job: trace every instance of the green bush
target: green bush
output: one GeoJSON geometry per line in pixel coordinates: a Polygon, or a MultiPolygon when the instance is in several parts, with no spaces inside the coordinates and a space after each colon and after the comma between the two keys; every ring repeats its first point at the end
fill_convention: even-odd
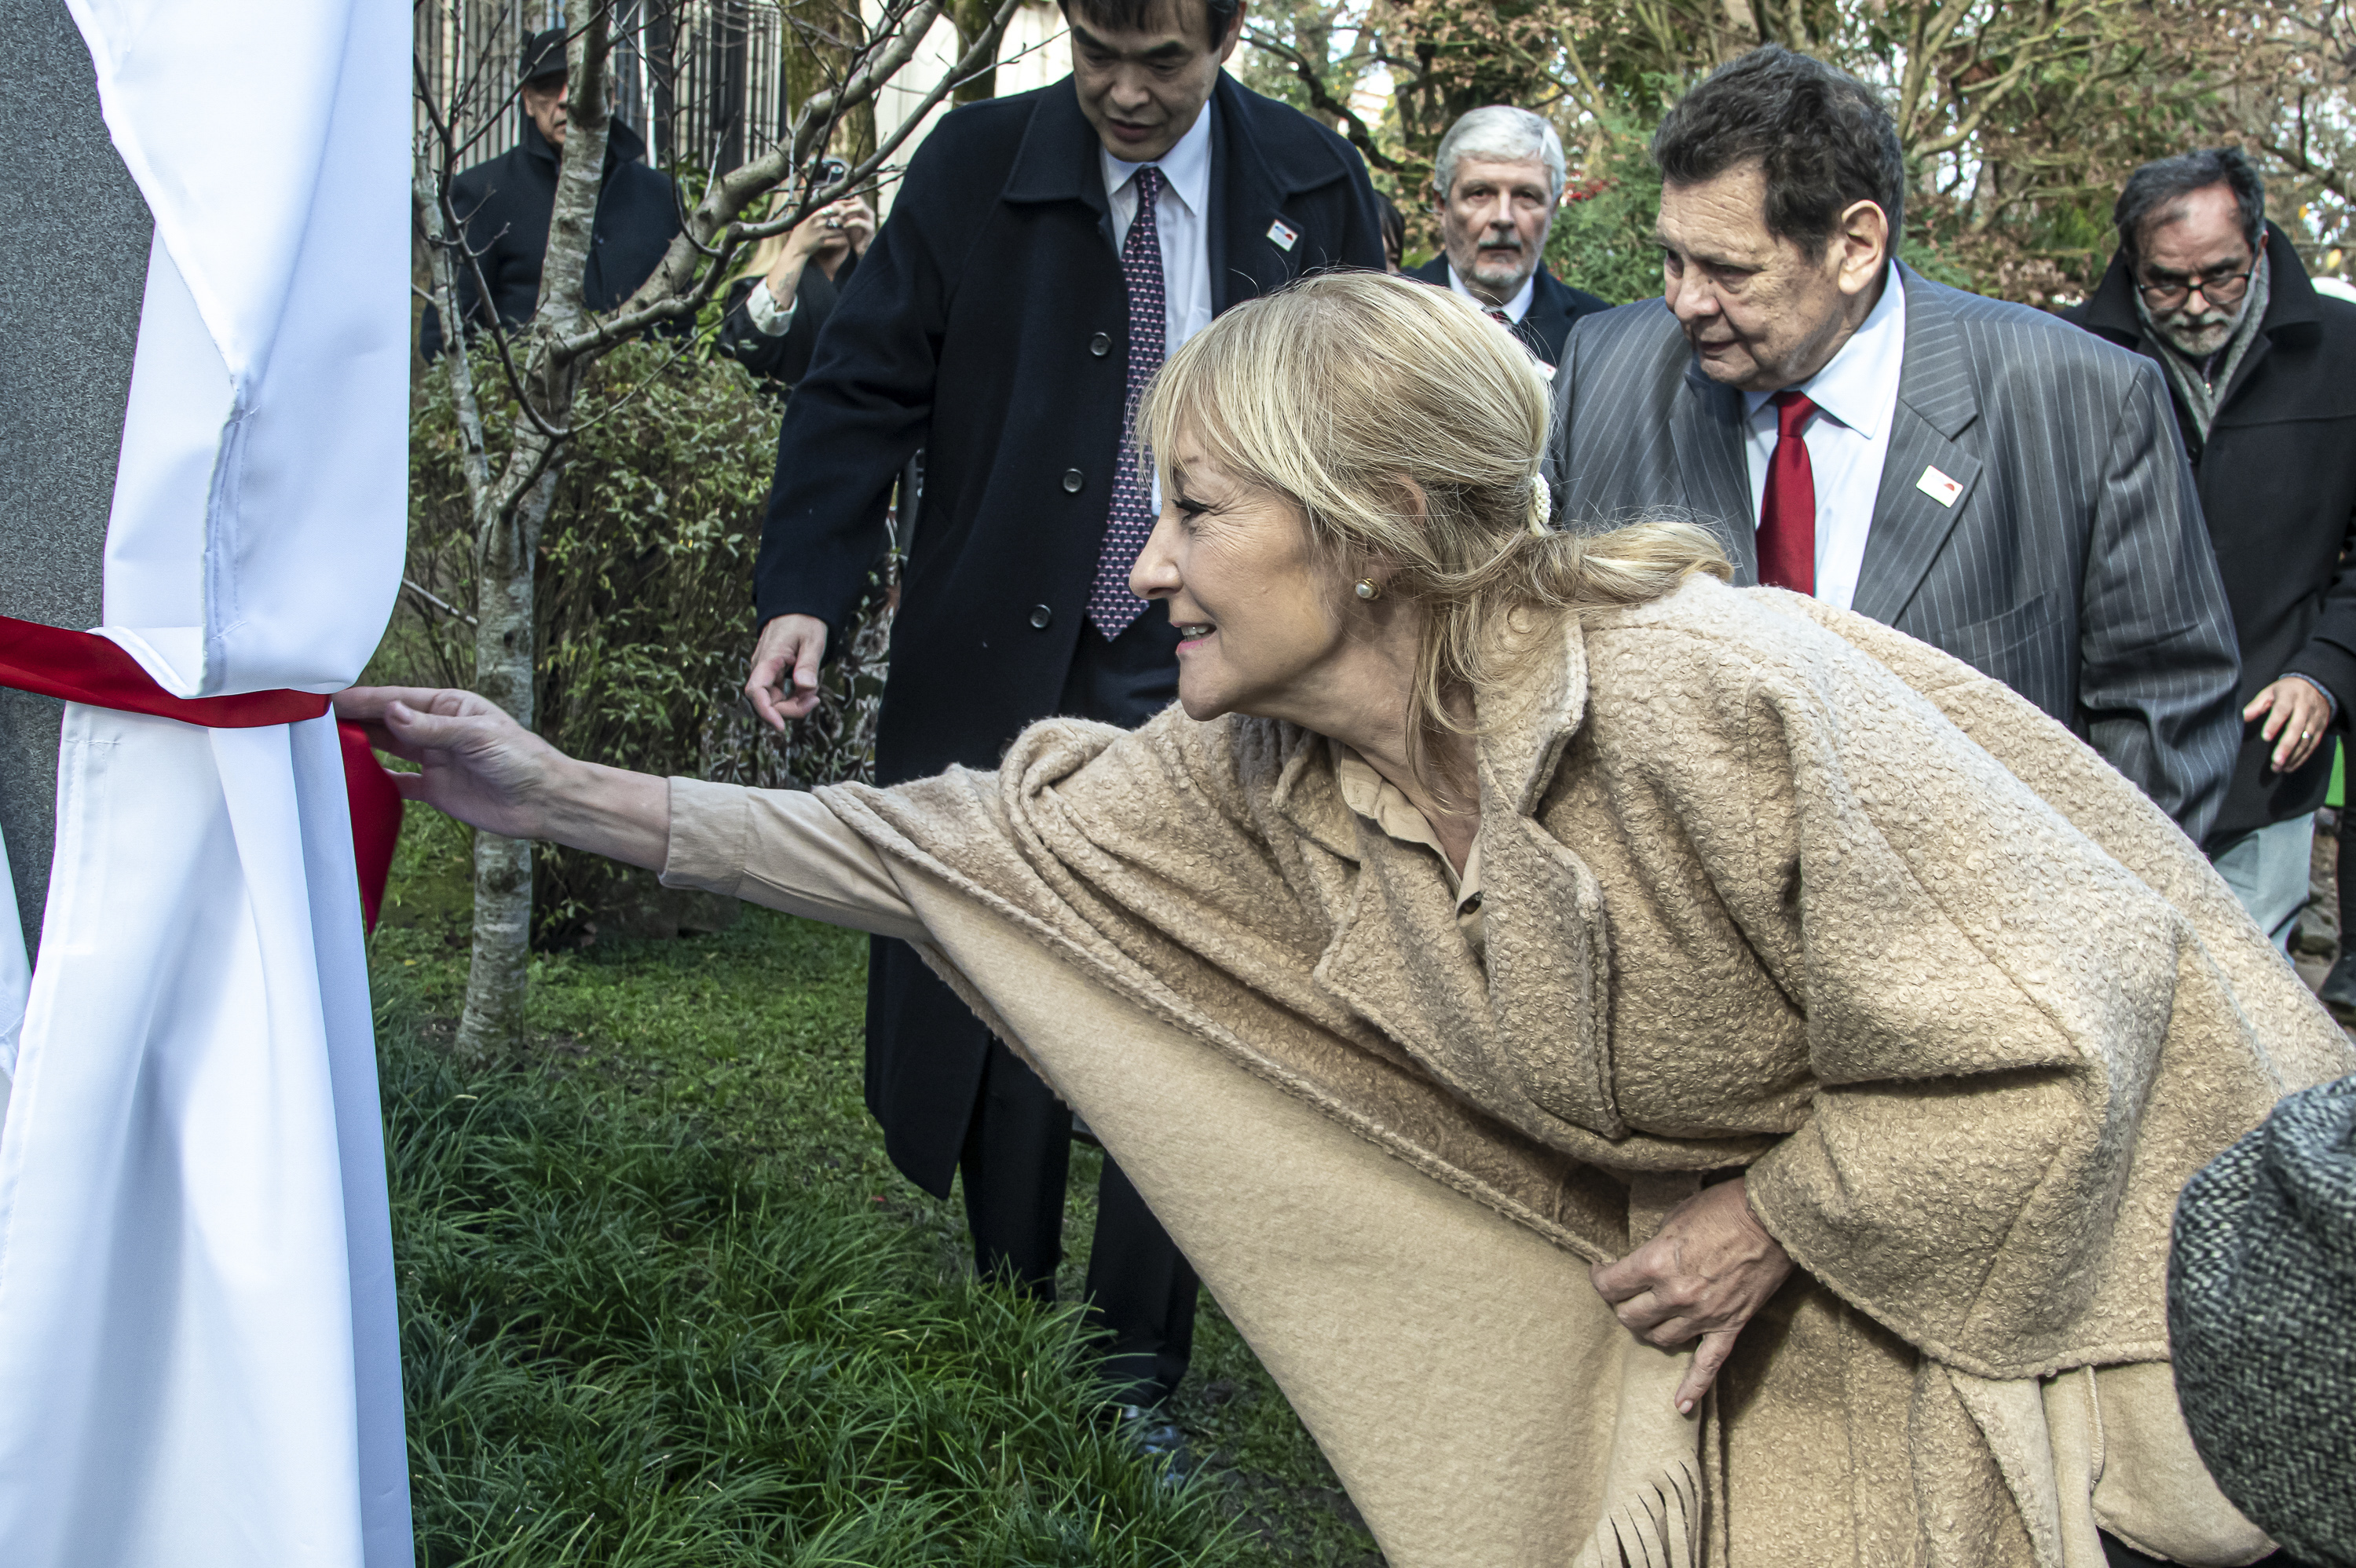
{"type": "Polygon", "coordinates": [[[1557,278],[1615,304],[1659,295],[1662,291],[1660,251],[1654,234],[1662,184],[1644,150],[1650,129],[1630,125],[1614,126],[1605,156],[1591,159],[1569,179],[1546,246],[1547,265],[1557,278]]]}
{"type": "Polygon", "coordinates": [[[622,1107],[552,1074],[512,1067],[468,1070],[418,1041],[397,1017],[385,1030],[383,1083],[421,1568],[762,1568],[773,1564],[1213,1568],[1242,1560],[1208,1487],[1173,1485],[1108,1427],[1076,1317],[946,1271],[921,1234],[832,1187],[795,1182],[778,1162],[706,1137],[676,1117],[622,1107]]]}
{"type": "MultiPolygon", "coordinates": [[[[776,456],[779,409],[733,360],[701,348],[638,342],[618,349],[591,370],[578,400],[584,417],[544,528],[535,586],[538,643],[537,730],[573,756],[655,773],[713,777],[768,787],[810,784],[868,773],[888,635],[888,556],[848,656],[830,667],[824,707],[782,741],[750,716],[739,693],[753,646],[752,571],[776,456]]],[[[415,588],[371,677],[461,687],[472,685],[476,550],[452,395],[439,366],[424,378],[412,419],[409,578],[415,588]]],[[[652,892],[649,877],[561,848],[537,857],[536,933],[543,944],[652,892]]],[[[479,346],[472,362],[494,464],[507,453],[517,413],[495,355],[479,346]]]]}

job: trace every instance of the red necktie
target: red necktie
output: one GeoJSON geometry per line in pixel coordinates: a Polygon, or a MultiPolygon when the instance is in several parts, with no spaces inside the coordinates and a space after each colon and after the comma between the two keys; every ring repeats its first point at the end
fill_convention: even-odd
{"type": "Polygon", "coordinates": [[[1764,501],[1756,538],[1760,582],[1813,595],[1815,539],[1815,498],[1811,461],[1803,433],[1806,421],[1818,410],[1803,393],[1786,389],[1771,399],[1778,411],[1778,441],[1768,465],[1764,501]]]}

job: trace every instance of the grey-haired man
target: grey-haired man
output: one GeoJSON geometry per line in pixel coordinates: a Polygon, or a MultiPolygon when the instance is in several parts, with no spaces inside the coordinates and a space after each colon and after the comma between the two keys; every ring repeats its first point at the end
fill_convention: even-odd
{"type": "Polygon", "coordinates": [[[1544,265],[1543,252],[1566,183],[1566,160],[1556,129],[1538,115],[1511,106],[1491,105],[1468,112],[1442,137],[1434,161],[1435,211],[1440,225],[1443,251],[1412,275],[1463,293],[1508,327],[1548,367],[1558,363],[1571,326],[1579,317],[1609,308],[1606,301],[1557,281],[1544,265]]]}
{"type": "MultiPolygon", "coordinates": [[[[2158,365],[2166,378],[2231,608],[2244,668],[2238,696],[2244,731],[2231,786],[2204,847],[2255,921],[2283,945],[2307,902],[2312,826],[2333,772],[2330,733],[2356,699],[2356,566],[2345,553],[2356,540],[2356,400],[2347,393],[2347,367],[2356,356],[2356,306],[2318,295],[2288,236],[2265,218],[2265,187],[2256,166],[2237,148],[2194,151],[2139,166],[2124,184],[2115,212],[2119,248],[2099,286],[2071,320],[2158,365]]],[[[2356,951],[2335,972],[2326,1000],[2356,1005],[2356,951]]]]}

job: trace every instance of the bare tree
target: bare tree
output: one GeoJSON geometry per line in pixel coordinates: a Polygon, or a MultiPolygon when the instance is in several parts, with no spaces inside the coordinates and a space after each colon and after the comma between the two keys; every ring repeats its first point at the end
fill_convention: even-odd
{"type": "MultiPolygon", "coordinates": [[[[793,40],[820,77],[801,96],[775,147],[738,166],[712,176],[651,277],[613,312],[591,311],[584,289],[610,131],[614,0],[597,0],[569,26],[567,123],[536,312],[528,325],[512,330],[495,320],[480,323],[477,335],[519,411],[513,441],[495,461],[476,393],[474,364],[459,344],[461,272],[470,273],[477,299],[491,298],[451,200],[451,179],[474,142],[420,69],[416,86],[428,132],[419,139],[413,200],[431,258],[431,297],[453,340],[441,363],[455,405],[477,549],[476,689],[529,726],[534,724],[534,572],[542,529],[576,432],[599,413],[579,400],[585,371],[614,347],[659,325],[691,323],[747,244],[789,229],[841,195],[873,185],[928,110],[994,64],[999,40],[1021,0],[1001,0],[984,20],[969,13],[959,36],[969,46],[893,135],[875,144],[872,106],[879,90],[906,65],[943,9],[942,0],[888,0],[873,27],[860,27],[856,5],[787,6],[787,25],[805,35],[793,40]],[[830,148],[858,154],[849,171],[821,185],[815,172],[830,148]],[[845,132],[863,117],[867,134],[845,132]]],[[[457,1045],[480,1053],[521,1041],[532,907],[531,845],[480,833],[476,839],[472,965],[457,1045]]],[[[632,10],[640,19],[655,5],[677,0],[649,0],[632,10]]],[[[492,68],[488,48],[476,68],[492,68]]]]}

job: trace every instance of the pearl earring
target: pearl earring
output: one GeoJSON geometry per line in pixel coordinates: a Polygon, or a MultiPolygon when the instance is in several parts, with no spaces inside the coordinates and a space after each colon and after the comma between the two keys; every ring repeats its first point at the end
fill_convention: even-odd
{"type": "Polygon", "coordinates": [[[1355,590],[1357,597],[1363,601],[1372,602],[1380,596],[1381,590],[1379,585],[1370,579],[1361,579],[1356,582],[1355,590]]]}

